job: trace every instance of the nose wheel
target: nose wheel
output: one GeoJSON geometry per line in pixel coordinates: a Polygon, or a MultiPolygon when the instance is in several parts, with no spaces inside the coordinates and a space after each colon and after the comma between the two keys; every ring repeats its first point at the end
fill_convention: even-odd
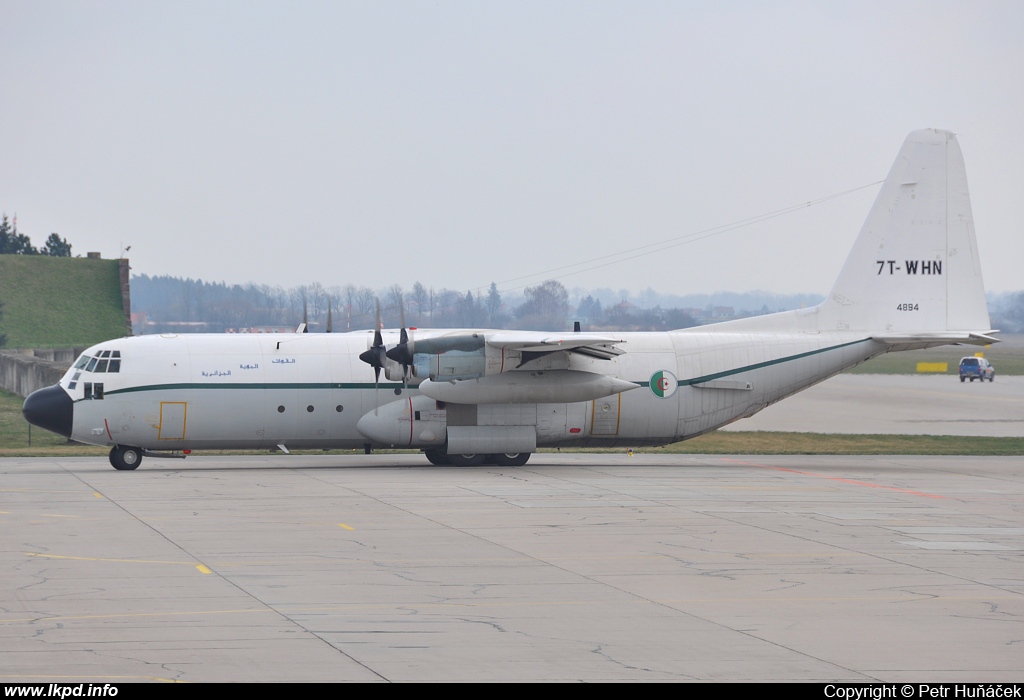
{"type": "Polygon", "coordinates": [[[117,470],[135,470],[141,462],[142,458],[142,451],[138,448],[117,445],[112,448],[109,455],[109,460],[112,466],[117,470]]]}

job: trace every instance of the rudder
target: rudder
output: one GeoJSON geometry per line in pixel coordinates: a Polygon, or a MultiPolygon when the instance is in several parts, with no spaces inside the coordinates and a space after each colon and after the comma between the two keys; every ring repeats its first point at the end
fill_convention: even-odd
{"type": "Polygon", "coordinates": [[[909,134],[876,199],[834,287],[818,310],[819,330],[853,330],[895,334],[955,331],[987,331],[990,327],[963,158],[954,133],[927,128],[909,134]]]}

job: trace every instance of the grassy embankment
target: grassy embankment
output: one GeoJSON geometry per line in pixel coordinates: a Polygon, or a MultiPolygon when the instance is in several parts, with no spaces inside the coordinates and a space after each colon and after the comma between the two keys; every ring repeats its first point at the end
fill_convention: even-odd
{"type": "MultiPolygon", "coordinates": [[[[860,435],[825,435],[805,433],[715,432],[687,441],[660,448],[642,448],[634,451],[642,453],[707,454],[837,454],[1024,455],[1024,438],[984,437],[967,439],[954,436],[860,435]]],[[[41,456],[105,456],[109,448],[69,444],[64,438],[37,428],[31,430],[31,447],[28,443],[29,427],[20,414],[22,398],[6,392],[0,392],[0,457],[41,456]]],[[[589,450],[585,451],[624,453],[626,448],[610,450],[589,450]]],[[[306,454],[323,454],[323,451],[310,451],[306,454]]]]}
{"type": "Polygon", "coordinates": [[[3,304],[0,333],[7,333],[7,348],[60,348],[83,347],[125,335],[126,327],[121,298],[118,261],[114,260],[36,256],[2,255],[0,259],[0,300],[3,304]]]}

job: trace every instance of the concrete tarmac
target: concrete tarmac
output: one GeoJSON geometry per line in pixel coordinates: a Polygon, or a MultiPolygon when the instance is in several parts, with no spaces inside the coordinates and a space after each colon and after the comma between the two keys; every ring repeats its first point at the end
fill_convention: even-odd
{"type": "Polygon", "coordinates": [[[148,459],[137,472],[115,472],[102,458],[0,459],[0,681],[253,681],[1021,681],[1024,666],[1024,460],[1015,458],[927,457],[757,457],[545,454],[519,469],[430,467],[420,456],[337,456],[193,457],[183,462],[148,459]]]}
{"type": "Polygon", "coordinates": [[[897,434],[1024,437],[1024,376],[997,376],[995,382],[960,382],[957,377],[944,375],[844,375],[834,377],[765,409],[751,418],[738,421],[722,429],[733,431],[784,431],[853,434],[897,434]]]}

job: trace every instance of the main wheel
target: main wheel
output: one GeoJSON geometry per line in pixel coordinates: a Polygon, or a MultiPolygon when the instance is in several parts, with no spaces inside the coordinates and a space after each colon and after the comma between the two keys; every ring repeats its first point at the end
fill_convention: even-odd
{"type": "Polygon", "coordinates": [[[486,460],[488,455],[484,454],[472,454],[468,455],[452,454],[448,454],[447,456],[451,464],[458,467],[473,467],[482,465],[486,460]]]}
{"type": "Polygon", "coordinates": [[[498,466],[517,467],[525,465],[531,456],[531,453],[514,453],[512,454],[500,454],[492,455],[494,461],[498,466]]]}
{"type": "Polygon", "coordinates": [[[439,450],[433,449],[424,450],[424,454],[430,463],[441,466],[450,465],[451,463],[447,454],[439,450]]]}
{"type": "Polygon", "coordinates": [[[118,470],[135,470],[141,462],[142,458],[142,453],[140,449],[135,447],[119,446],[114,446],[111,451],[109,457],[110,462],[113,467],[118,470]]]}

